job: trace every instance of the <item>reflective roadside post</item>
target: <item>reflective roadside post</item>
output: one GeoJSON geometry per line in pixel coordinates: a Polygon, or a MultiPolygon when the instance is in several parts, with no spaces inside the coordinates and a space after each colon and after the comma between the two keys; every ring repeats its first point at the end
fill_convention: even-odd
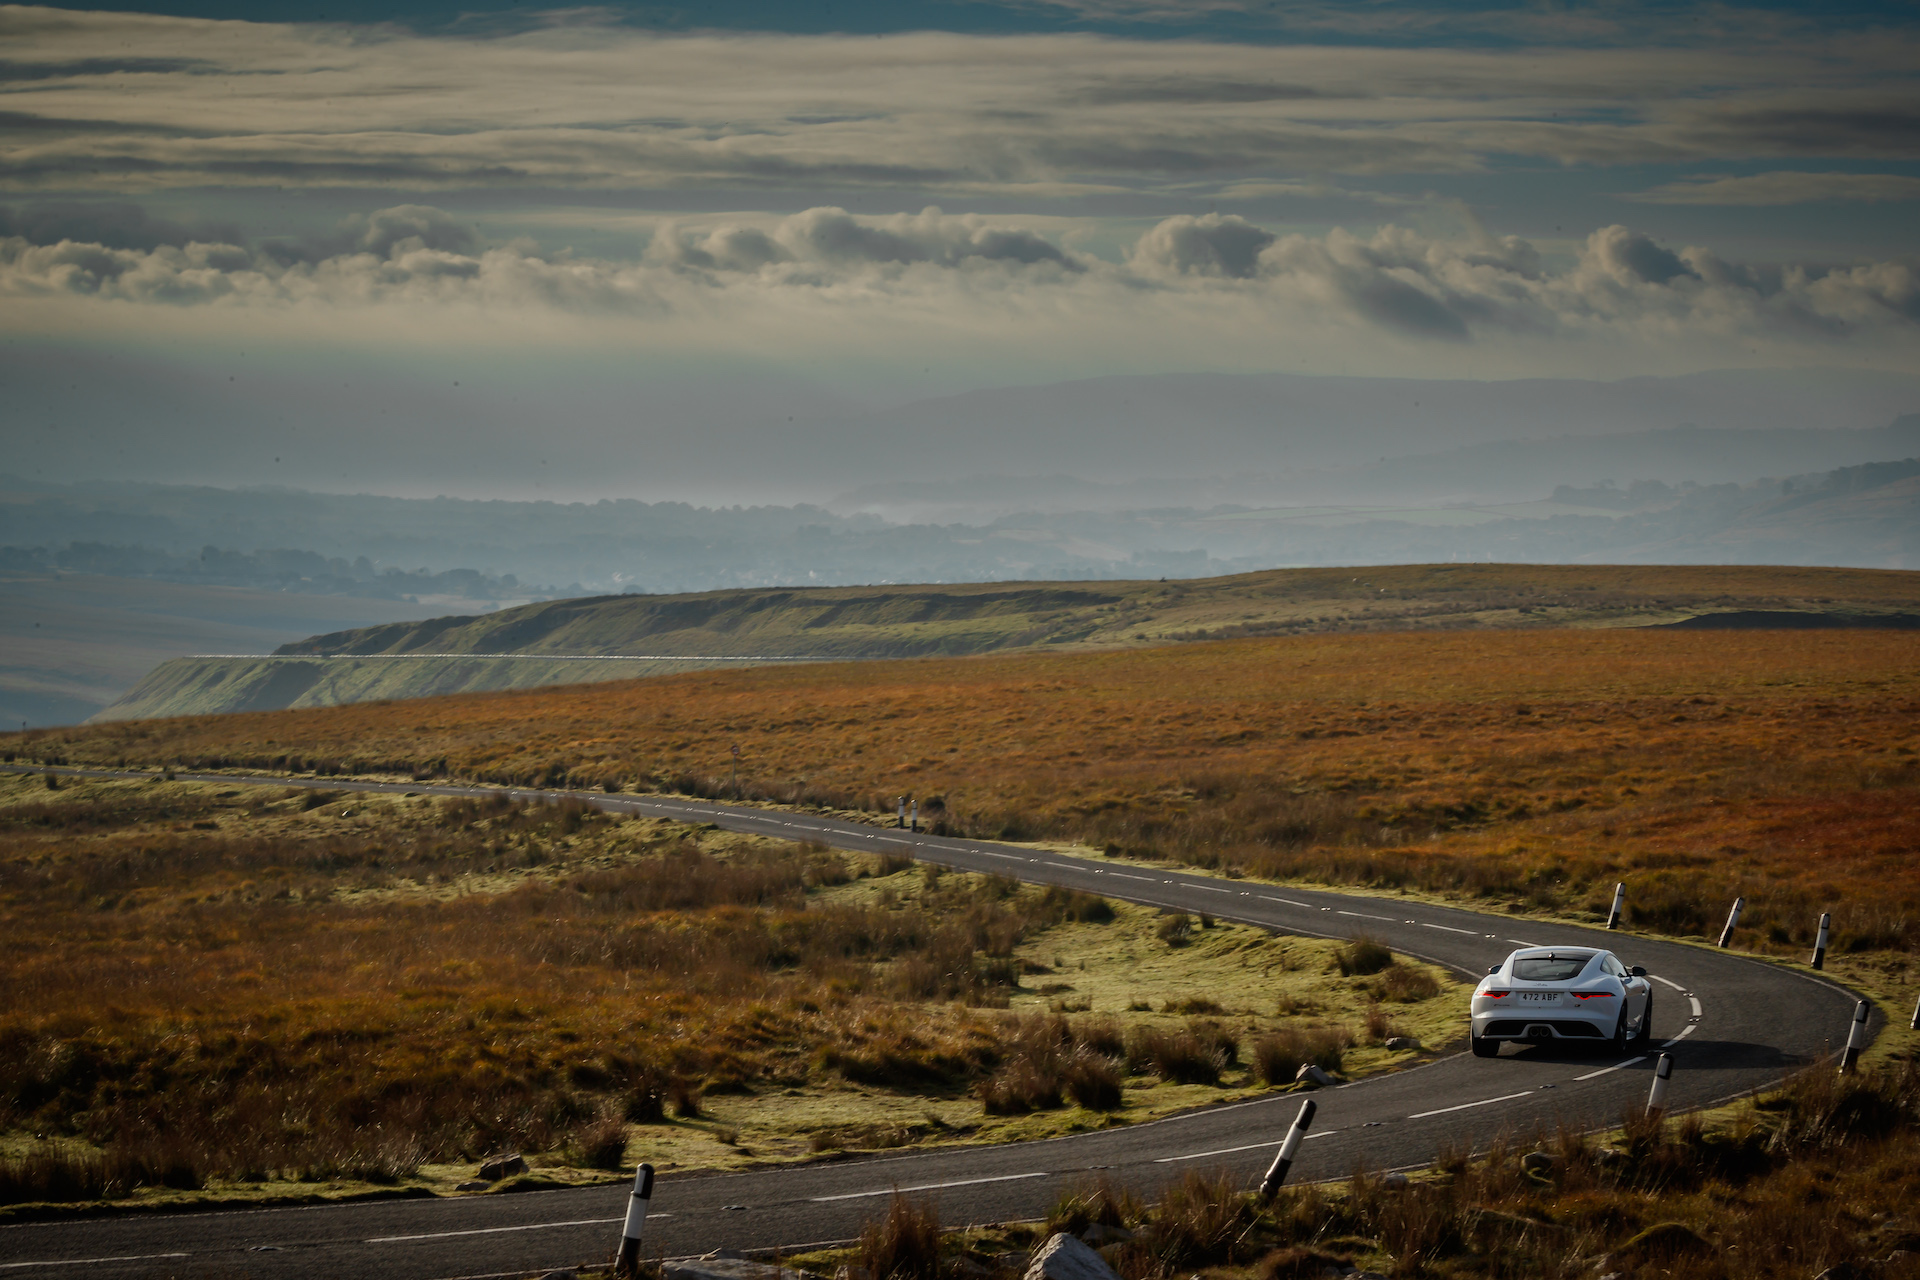
{"type": "Polygon", "coordinates": [[[1864,1046],[1867,1025],[1870,1015],[1870,1003],[1862,999],[1857,1004],[1839,1069],[1841,1074],[1850,1074],[1855,1070],[1861,1052],[1864,1046]]]}
{"type": "Polygon", "coordinates": [[[738,764],[741,753],[737,743],[731,745],[731,787],[736,803],[740,798],[740,792],[738,780],[738,764]]]}
{"type": "Polygon", "coordinates": [[[1666,1096],[1673,1067],[1673,1055],[1669,1053],[1662,1053],[1657,1064],[1647,1106],[1648,1117],[1656,1117],[1663,1113],[1666,1105],[1666,1096]]]}
{"type": "Polygon", "coordinates": [[[917,798],[912,801],[911,809],[910,828],[916,835],[919,831],[918,816],[919,804],[917,798]]]}
{"type": "Polygon", "coordinates": [[[1621,882],[1616,884],[1611,908],[1606,926],[1609,931],[1617,929],[1621,916],[1625,893],[1625,883],[1621,882]]]}
{"type": "Polygon", "coordinates": [[[905,820],[906,800],[904,794],[897,799],[897,819],[896,824],[897,828],[905,828],[905,820]]]}
{"type": "Polygon", "coordinates": [[[1728,947],[1744,906],[1744,897],[1738,897],[1732,907],[1717,945],[1723,949],[1728,947]]]}
{"type": "Polygon", "coordinates": [[[1263,1179],[1259,1191],[1261,1203],[1269,1202],[1284,1182],[1298,1149],[1317,1109],[1315,1101],[1310,1098],[1305,1100],[1275,1159],[1263,1179]]]}
{"type": "Polygon", "coordinates": [[[623,1278],[637,1275],[642,1234],[651,1199],[655,1173],[653,1165],[642,1163],[637,1168],[623,1229],[623,1237],[615,1273],[623,1278]]]}
{"type": "Polygon", "coordinates": [[[1823,970],[1829,937],[1831,917],[1830,913],[1822,913],[1819,922],[1814,952],[1810,964],[1814,970],[1823,970]]]}

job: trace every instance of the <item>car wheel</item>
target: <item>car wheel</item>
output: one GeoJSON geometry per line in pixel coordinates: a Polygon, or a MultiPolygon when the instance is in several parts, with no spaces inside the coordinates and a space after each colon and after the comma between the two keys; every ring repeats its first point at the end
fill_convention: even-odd
{"type": "Polygon", "coordinates": [[[1627,1030],[1627,1011],[1623,1007],[1612,1037],[1611,1046],[1614,1053],[1619,1054],[1626,1052],[1629,1046],[1630,1042],[1627,1030]]]}
{"type": "Polygon", "coordinates": [[[1653,1009],[1653,997],[1650,991],[1647,997],[1638,1031],[1633,1038],[1633,1045],[1643,1048],[1651,1041],[1651,1021],[1653,1009]]]}
{"type": "Polygon", "coordinates": [[[1483,1058],[1497,1056],[1500,1046],[1500,1041],[1487,1037],[1483,1037],[1477,1034],[1470,1033],[1470,1043],[1474,1056],[1483,1058]]]}

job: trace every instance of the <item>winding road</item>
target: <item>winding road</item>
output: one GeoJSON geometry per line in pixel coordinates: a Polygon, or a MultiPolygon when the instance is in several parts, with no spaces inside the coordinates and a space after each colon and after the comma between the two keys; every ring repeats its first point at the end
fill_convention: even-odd
{"type": "MultiPolygon", "coordinates": [[[[1705,1107],[1772,1084],[1794,1069],[1839,1050],[1857,997],[1819,976],[1700,946],[1386,898],[1277,887],[983,841],[918,834],[807,814],[671,797],[297,778],[178,774],[203,781],[461,796],[496,794],[553,801],[571,795],[608,811],[670,818],[847,849],[896,852],[961,870],[989,872],[1248,923],[1297,936],[1342,937],[1360,933],[1473,978],[1518,945],[1600,945],[1649,970],[1656,987],[1653,1054],[1625,1058],[1576,1056],[1539,1045],[1480,1060],[1462,1051],[1406,1071],[1319,1091],[1319,1114],[1293,1168],[1292,1181],[1340,1177],[1354,1170],[1425,1167],[1439,1151],[1481,1148],[1498,1133],[1600,1128],[1645,1102],[1658,1049],[1675,1053],[1670,1110],[1705,1107]]],[[[625,1187],[164,1215],[132,1215],[0,1226],[0,1279],[76,1274],[105,1277],[215,1276],[289,1280],[370,1276],[401,1280],[517,1275],[607,1259],[616,1247],[628,1191],[625,1187]]],[[[677,1258],[723,1247],[748,1251],[848,1240],[898,1189],[934,1200],[948,1226],[1040,1217],[1066,1187],[1100,1176],[1150,1194],[1188,1170],[1225,1171],[1250,1185],[1264,1171],[1299,1108],[1299,1098],[1283,1095],[1202,1110],[1150,1123],[1011,1146],[938,1149],[720,1175],[668,1175],[658,1180],[645,1252],[677,1258]]],[[[67,769],[53,771],[95,777],[152,777],[150,773],[67,769]]]]}

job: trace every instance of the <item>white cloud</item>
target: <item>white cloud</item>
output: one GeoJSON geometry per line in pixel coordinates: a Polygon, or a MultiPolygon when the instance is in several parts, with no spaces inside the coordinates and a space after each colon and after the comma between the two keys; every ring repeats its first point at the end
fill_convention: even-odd
{"type": "Polygon", "coordinates": [[[739,344],[744,330],[772,323],[818,334],[885,330],[890,341],[936,349],[955,331],[994,335],[995,340],[1057,343],[1164,342],[1170,334],[1198,348],[1327,336],[1472,346],[1544,339],[1572,347],[1642,343],[1692,349],[1704,342],[1756,338],[1808,348],[1874,334],[1911,352],[1920,329],[1920,271],[1907,262],[1777,267],[1731,263],[1700,247],[1671,248],[1621,225],[1593,231],[1573,262],[1554,268],[1521,237],[1445,240],[1390,226],[1372,234],[1278,235],[1236,217],[1175,217],[1146,230],[1121,263],[1070,252],[1036,230],[939,212],[865,219],[831,207],[808,210],[764,227],[727,223],[696,229],[665,228],[638,262],[543,256],[527,244],[485,246],[473,230],[440,210],[414,205],[381,210],[344,226],[340,251],[308,261],[217,243],[126,250],[70,241],[38,246],[20,237],[0,239],[0,298],[85,300],[97,305],[207,309],[244,314],[356,315],[404,306],[410,314],[487,318],[488,323],[532,334],[546,316],[667,326],[678,340],[739,344]]]}

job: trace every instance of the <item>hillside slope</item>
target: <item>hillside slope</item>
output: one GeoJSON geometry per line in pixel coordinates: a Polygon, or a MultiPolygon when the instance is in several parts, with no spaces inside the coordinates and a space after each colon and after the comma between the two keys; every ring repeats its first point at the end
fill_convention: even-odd
{"type": "Polygon", "coordinates": [[[1819,615],[1850,625],[1903,625],[1920,611],[1920,572],[1783,567],[1446,565],[1278,570],[1199,580],[737,590],[670,596],[615,596],[537,603],[476,617],[450,617],[337,632],[283,646],[272,659],[180,659],[165,664],[95,719],[110,720],[324,705],[605,680],[756,661],[954,656],[1037,646],[1122,647],[1243,635],[1372,630],[1663,625],[1714,613],[1819,615]]]}

